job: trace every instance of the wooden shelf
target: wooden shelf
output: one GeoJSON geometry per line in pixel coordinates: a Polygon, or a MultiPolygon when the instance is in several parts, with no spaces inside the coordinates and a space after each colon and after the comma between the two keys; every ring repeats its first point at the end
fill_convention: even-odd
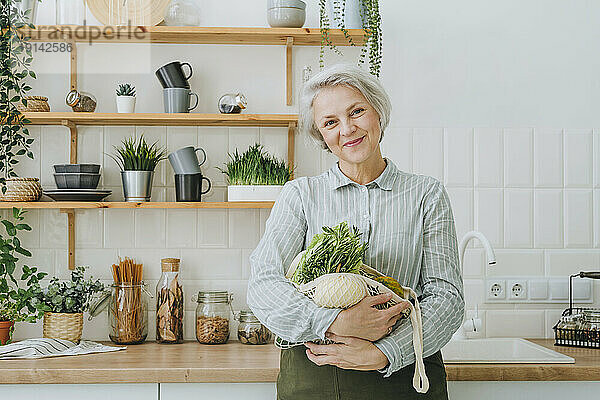
{"type": "Polygon", "coordinates": [[[171,209],[169,208],[183,209],[187,208],[192,209],[200,208],[207,209],[269,209],[273,207],[274,202],[82,202],[60,201],[53,202],[41,201],[36,202],[0,202],[0,209],[12,208],[37,209],[140,209],[171,209]]]}
{"type": "Polygon", "coordinates": [[[70,122],[76,125],[116,125],[123,126],[127,125],[158,126],[243,126],[281,127],[288,127],[292,124],[296,124],[298,119],[297,115],[287,114],[212,114],[190,113],[108,113],[62,112],[25,112],[25,116],[32,124],[43,125],[65,125],[70,122]]]}
{"type": "MultiPolygon", "coordinates": [[[[142,26],[137,27],[81,26],[61,25],[63,26],[37,26],[35,30],[27,29],[22,30],[25,36],[30,37],[32,41],[53,42],[65,41],[95,43],[140,43],[203,44],[266,45],[286,45],[288,38],[293,38],[293,45],[319,46],[321,42],[321,33],[319,28],[297,28],[203,27],[154,26],[150,27],[142,26]]],[[[339,46],[350,46],[341,29],[331,29],[328,34],[332,42],[339,46]]],[[[365,31],[361,29],[349,29],[348,33],[356,45],[363,45],[365,31]]]]}

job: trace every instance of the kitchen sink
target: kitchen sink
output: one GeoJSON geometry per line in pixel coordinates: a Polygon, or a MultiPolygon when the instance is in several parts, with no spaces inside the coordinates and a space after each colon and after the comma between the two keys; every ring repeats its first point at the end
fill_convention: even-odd
{"type": "Polygon", "coordinates": [[[442,348],[442,355],[445,363],[575,363],[573,358],[554,351],[521,338],[487,338],[484,339],[451,340],[447,345],[442,348]]]}

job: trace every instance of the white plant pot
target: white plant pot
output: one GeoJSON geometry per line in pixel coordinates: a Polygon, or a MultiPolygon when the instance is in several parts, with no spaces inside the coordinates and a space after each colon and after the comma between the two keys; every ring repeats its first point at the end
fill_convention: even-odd
{"type": "Polygon", "coordinates": [[[135,96],[116,96],[117,112],[120,113],[134,113],[135,110],[136,98],[135,96]]]}
{"type": "MultiPolygon", "coordinates": [[[[346,29],[363,29],[363,24],[360,15],[361,0],[346,0],[344,16],[344,24],[346,29]]],[[[333,0],[327,0],[326,7],[327,5],[327,15],[329,19],[330,28],[335,29],[340,29],[339,22],[334,19],[334,15],[338,14],[337,12],[334,14],[333,0]]]]}
{"type": "Polygon", "coordinates": [[[235,201],[275,201],[279,195],[284,185],[230,185],[228,188],[228,201],[232,202],[235,201]]]}

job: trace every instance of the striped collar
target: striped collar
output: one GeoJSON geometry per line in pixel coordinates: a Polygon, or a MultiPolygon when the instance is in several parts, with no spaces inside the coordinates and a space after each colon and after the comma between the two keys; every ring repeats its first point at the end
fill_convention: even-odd
{"type": "MultiPolygon", "coordinates": [[[[387,158],[385,158],[387,165],[383,172],[374,180],[364,186],[376,186],[387,191],[391,190],[396,176],[400,172],[393,162],[387,158]]],[[[339,167],[338,161],[329,171],[328,175],[330,183],[331,189],[334,190],[347,185],[363,186],[355,182],[343,174],[339,167]]]]}

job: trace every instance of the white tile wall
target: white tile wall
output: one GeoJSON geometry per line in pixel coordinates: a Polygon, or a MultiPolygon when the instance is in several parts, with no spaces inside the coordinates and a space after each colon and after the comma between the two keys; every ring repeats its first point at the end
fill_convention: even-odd
{"type": "Polygon", "coordinates": [[[564,194],[565,209],[564,213],[565,217],[565,247],[578,247],[580,248],[591,247],[592,243],[593,221],[592,212],[593,214],[592,190],[576,189],[567,189],[564,194]]]}
{"type": "Polygon", "coordinates": [[[595,129],[593,134],[594,150],[594,172],[593,170],[594,178],[594,185],[596,188],[600,187],[600,129],[595,129]]]}
{"type": "Polygon", "coordinates": [[[531,187],[533,179],[533,134],[531,129],[504,129],[504,155],[505,159],[504,166],[504,178],[505,186],[510,187],[531,187]]]}
{"type": "Polygon", "coordinates": [[[474,136],[475,140],[475,184],[479,187],[503,187],[503,138],[501,129],[485,129],[477,128],[474,136]]]}
{"type": "Polygon", "coordinates": [[[504,243],[505,247],[514,248],[531,248],[533,245],[533,219],[532,206],[533,201],[532,190],[520,189],[506,189],[504,199],[504,243]]]}
{"type": "Polygon", "coordinates": [[[508,311],[486,310],[486,335],[489,337],[514,337],[541,338],[545,337],[545,311],[528,311],[524,310],[514,311],[508,311]]]}
{"type": "Polygon", "coordinates": [[[413,129],[413,172],[433,176],[442,182],[444,178],[443,173],[444,160],[443,147],[443,130],[434,128],[430,129],[420,128],[413,129]]]}
{"type": "Polygon", "coordinates": [[[503,192],[501,189],[479,189],[475,191],[475,229],[485,234],[488,239],[493,246],[499,247],[503,247],[503,236],[504,228],[503,223],[504,219],[503,192]]]}
{"type": "Polygon", "coordinates": [[[514,250],[500,249],[495,251],[497,264],[486,269],[486,276],[531,276],[544,275],[544,255],[542,250],[514,250]]]}
{"type": "Polygon", "coordinates": [[[600,250],[572,250],[563,249],[559,250],[550,250],[546,251],[546,276],[566,277],[570,275],[581,271],[598,270],[598,266],[600,263],[600,250]]]}
{"type": "Polygon", "coordinates": [[[534,133],[534,178],[536,187],[551,187],[562,188],[563,184],[563,137],[562,130],[558,129],[536,129],[534,133]]]}
{"type": "Polygon", "coordinates": [[[534,190],[534,243],[536,248],[559,248],[563,246],[563,194],[561,190],[547,189],[534,190]]]}
{"type": "Polygon", "coordinates": [[[592,186],[593,176],[593,138],[591,129],[566,129],[564,137],[565,159],[565,186],[570,188],[587,187],[592,186]]]}
{"type": "Polygon", "coordinates": [[[444,130],[443,142],[444,146],[444,184],[450,187],[472,187],[473,183],[473,167],[474,163],[473,158],[473,129],[464,128],[462,129],[454,129],[450,128],[444,130]]]}

